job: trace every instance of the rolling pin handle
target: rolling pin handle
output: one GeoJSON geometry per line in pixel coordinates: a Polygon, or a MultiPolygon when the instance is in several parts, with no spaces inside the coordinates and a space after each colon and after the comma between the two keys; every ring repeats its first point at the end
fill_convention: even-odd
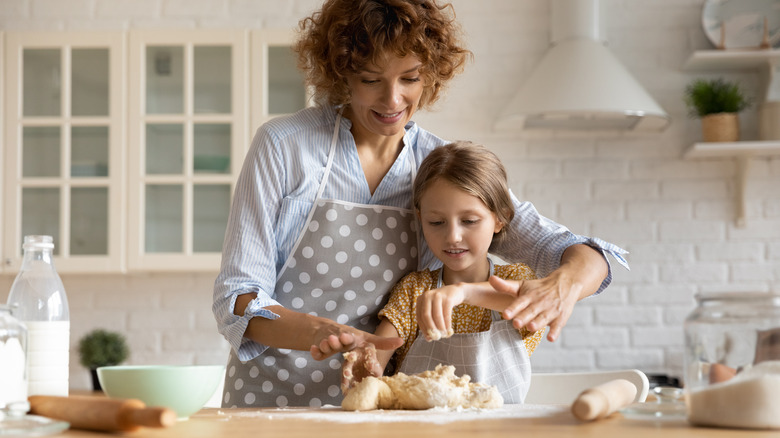
{"type": "Polygon", "coordinates": [[[128,423],[139,426],[160,428],[161,427],[168,427],[176,424],[177,416],[173,410],[161,407],[149,407],[151,408],[137,409],[132,409],[125,412],[124,415],[128,423]]]}
{"type": "Polygon", "coordinates": [[[627,380],[623,379],[616,379],[586,390],[581,393],[573,403],[571,407],[571,411],[576,418],[585,421],[589,421],[606,417],[632,403],[637,393],[637,389],[635,385],[627,380]]]}

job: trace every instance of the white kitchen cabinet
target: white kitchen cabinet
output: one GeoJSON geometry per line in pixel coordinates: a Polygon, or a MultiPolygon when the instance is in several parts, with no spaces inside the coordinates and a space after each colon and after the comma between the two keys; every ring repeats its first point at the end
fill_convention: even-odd
{"type": "Polygon", "coordinates": [[[274,30],[256,30],[251,33],[252,43],[251,90],[252,96],[251,102],[252,108],[252,127],[256,128],[267,121],[277,116],[292,113],[305,107],[313,105],[311,91],[304,88],[304,79],[297,67],[297,60],[290,47],[294,39],[293,32],[274,30]]]}
{"type": "Polygon", "coordinates": [[[21,261],[23,235],[48,234],[54,237],[57,270],[74,272],[119,271],[124,263],[124,208],[126,199],[124,179],[125,125],[125,35],[120,32],[37,32],[31,33],[9,32],[5,34],[4,125],[3,256],[7,271],[16,271],[21,261]]]}
{"type": "Polygon", "coordinates": [[[130,95],[129,139],[132,145],[129,160],[129,205],[136,208],[129,211],[128,268],[134,270],[217,270],[235,182],[255,128],[270,116],[297,111],[305,106],[305,95],[302,77],[295,68],[295,61],[290,46],[293,34],[267,31],[248,31],[134,31],[130,38],[130,90],[137,90],[130,95]]]}
{"type": "Polygon", "coordinates": [[[256,126],[274,116],[304,108],[307,95],[291,49],[292,31],[200,30],[141,30],[110,32],[10,32],[5,35],[2,81],[4,156],[0,157],[2,210],[0,238],[5,272],[16,272],[21,259],[21,240],[25,234],[52,234],[55,239],[55,263],[61,272],[190,271],[217,270],[234,185],[256,126]]]}
{"type": "MultiPolygon", "coordinates": [[[[5,256],[4,235],[4,220],[6,212],[4,198],[4,193],[3,189],[4,185],[3,177],[0,175],[0,274],[4,273],[6,269],[6,264],[11,264],[11,258],[5,256]]],[[[1,85],[5,83],[5,61],[4,56],[5,42],[5,35],[0,31],[0,139],[5,139],[4,130],[5,121],[4,116],[4,106],[1,102],[5,102],[4,86],[1,85]]],[[[0,150],[0,170],[4,170],[4,153],[0,150]]]]}
{"type": "Polygon", "coordinates": [[[129,198],[128,269],[135,270],[217,270],[235,176],[239,172],[248,139],[248,34],[244,31],[194,31],[132,31],[130,37],[130,94],[129,140],[134,147],[129,151],[129,198]]]}
{"type": "MultiPolygon", "coordinates": [[[[707,50],[694,52],[685,63],[684,68],[692,71],[755,70],[759,72],[761,79],[762,97],[756,104],[760,107],[763,103],[780,101],[780,50],[770,49],[768,50],[707,50]]],[[[780,156],[780,140],[760,140],[758,141],[744,141],[721,143],[696,143],[687,148],[683,155],[687,159],[716,158],[727,158],[736,160],[737,165],[736,186],[736,226],[741,228],[746,226],[745,188],[751,160],[755,157],[765,157],[780,156]]]]}

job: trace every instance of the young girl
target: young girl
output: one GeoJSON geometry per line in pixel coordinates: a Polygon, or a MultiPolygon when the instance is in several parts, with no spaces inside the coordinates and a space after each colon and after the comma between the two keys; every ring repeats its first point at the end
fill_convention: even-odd
{"type": "MultiPolygon", "coordinates": [[[[540,342],[544,329],[532,333],[523,328],[519,331],[512,326],[512,321],[502,319],[499,315],[516,297],[496,292],[486,281],[493,275],[504,279],[521,280],[537,278],[526,264],[494,265],[488,257],[489,246],[501,238],[514,213],[505,170],[497,157],[485,147],[467,142],[458,142],[434,149],[422,163],[413,186],[413,202],[427,245],[443,264],[441,269],[414,272],[403,278],[394,288],[388,303],[379,313],[381,322],[375,333],[387,337],[399,336],[406,341],[395,353],[395,364],[398,371],[410,374],[432,369],[439,363],[453,365],[458,375],[469,374],[476,381],[497,386],[507,403],[522,403],[530,381],[530,354],[540,342]]],[[[393,355],[393,350],[375,350],[369,346],[345,357],[343,386],[344,391],[367,375],[380,376],[393,355]]]]}

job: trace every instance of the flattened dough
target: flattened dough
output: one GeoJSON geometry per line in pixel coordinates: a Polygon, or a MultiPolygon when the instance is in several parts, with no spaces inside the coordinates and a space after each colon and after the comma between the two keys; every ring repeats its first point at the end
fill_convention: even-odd
{"type": "Polygon", "coordinates": [[[500,408],[503,404],[503,399],[496,387],[470,382],[470,376],[456,377],[453,366],[444,366],[440,364],[435,369],[412,375],[400,373],[393,376],[367,377],[357,384],[347,392],[342,403],[342,410],[359,411],[378,409],[399,409],[422,410],[438,407],[459,408],[500,408]]]}

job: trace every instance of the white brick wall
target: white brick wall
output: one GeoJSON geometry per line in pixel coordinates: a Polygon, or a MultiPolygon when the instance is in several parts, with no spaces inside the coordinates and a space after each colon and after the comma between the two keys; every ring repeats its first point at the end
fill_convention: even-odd
{"type": "MultiPolygon", "coordinates": [[[[418,123],[444,137],[482,142],[500,154],[509,169],[512,190],[520,197],[533,201],[541,212],[579,232],[589,233],[620,244],[630,251],[631,272],[616,267],[613,286],[603,294],[580,303],[558,343],[543,343],[531,358],[536,371],[582,370],[636,367],[650,373],[680,374],[682,357],[682,321],[693,306],[696,291],[760,290],[780,293],[780,158],[754,160],[746,194],[748,219],[746,229],[735,229],[735,163],[729,160],[683,161],[681,152],[699,137],[698,121],[689,119],[680,95],[691,78],[705,75],[680,70],[692,50],[712,48],[700,27],[702,0],[603,0],[607,13],[607,38],[614,53],[673,117],[672,127],[660,135],[591,135],[494,132],[493,122],[548,47],[548,0],[452,0],[475,58],[433,110],[416,116],[418,123]]],[[[131,363],[223,363],[228,347],[217,333],[210,312],[213,274],[121,276],[64,276],[73,316],[73,343],[90,328],[107,327],[127,332],[132,348],[131,363]]],[[[0,30],[172,28],[288,28],[319,5],[320,0],[138,0],[0,0],[0,30]]],[[[732,73],[722,75],[737,80],[753,95],[759,91],[757,73],[732,73]]],[[[742,124],[747,140],[757,136],[755,107],[743,113],[742,124]]],[[[88,379],[73,353],[72,381],[76,387],[87,387],[88,379]]],[[[4,298],[13,278],[0,277],[0,297],[4,298]]]]}

